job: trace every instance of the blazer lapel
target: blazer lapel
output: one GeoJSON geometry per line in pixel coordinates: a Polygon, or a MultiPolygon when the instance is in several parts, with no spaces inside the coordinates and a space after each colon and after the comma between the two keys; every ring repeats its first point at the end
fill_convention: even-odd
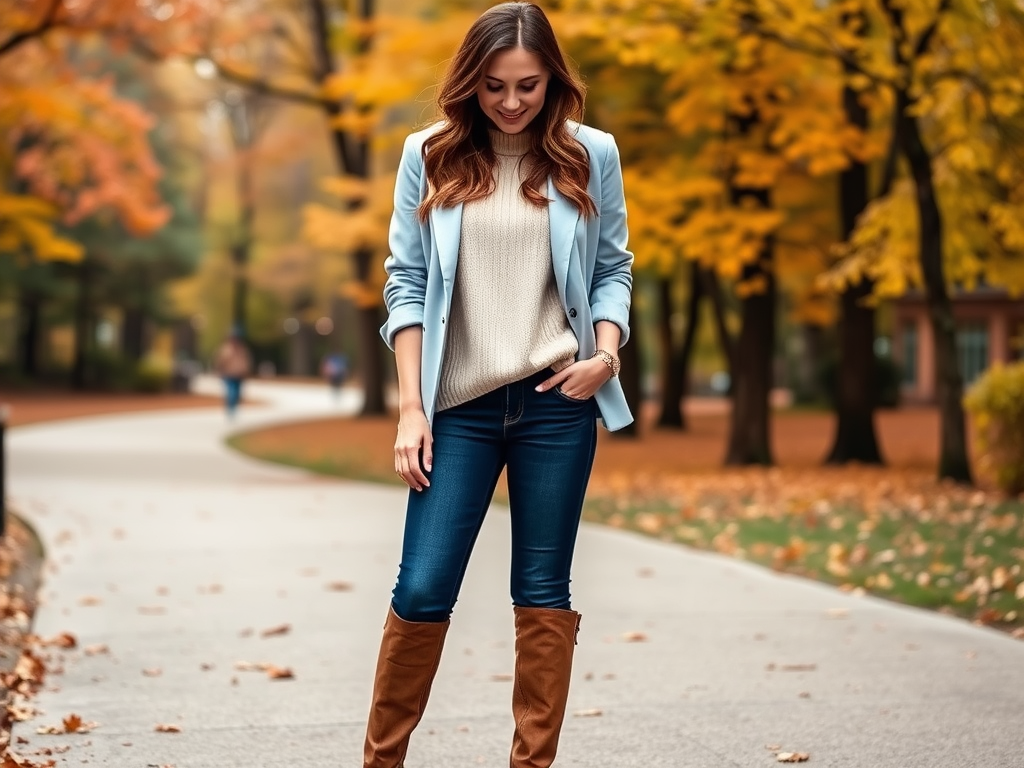
{"type": "Polygon", "coordinates": [[[566,291],[566,280],[568,272],[573,241],[580,213],[554,186],[553,182],[549,177],[548,182],[549,212],[549,220],[553,267],[560,292],[564,302],[566,291]]]}
{"type": "Polygon", "coordinates": [[[433,208],[430,213],[431,227],[437,250],[441,273],[447,283],[451,283],[454,279],[456,270],[461,237],[461,228],[463,205],[460,203],[452,207],[446,208],[433,208]]]}

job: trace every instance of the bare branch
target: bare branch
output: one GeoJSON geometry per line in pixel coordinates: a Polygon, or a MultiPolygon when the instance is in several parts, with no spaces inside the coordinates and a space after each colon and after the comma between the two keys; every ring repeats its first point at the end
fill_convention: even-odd
{"type": "Polygon", "coordinates": [[[29,40],[40,37],[50,30],[59,27],[55,16],[63,0],[51,0],[51,4],[46,13],[36,26],[13,35],[0,45],[0,56],[4,55],[15,48],[29,40]]]}

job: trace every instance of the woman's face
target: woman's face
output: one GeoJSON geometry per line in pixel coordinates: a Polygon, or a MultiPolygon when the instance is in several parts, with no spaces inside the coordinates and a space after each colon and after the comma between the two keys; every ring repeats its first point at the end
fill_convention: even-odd
{"type": "Polygon", "coordinates": [[[478,100],[485,115],[504,133],[515,134],[525,129],[541,110],[544,105],[546,90],[550,75],[536,55],[518,47],[495,54],[477,87],[478,100]]]}

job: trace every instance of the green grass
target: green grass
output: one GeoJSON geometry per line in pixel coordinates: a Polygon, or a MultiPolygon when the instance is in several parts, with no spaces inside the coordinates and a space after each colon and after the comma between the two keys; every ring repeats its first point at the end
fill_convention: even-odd
{"type": "Polygon", "coordinates": [[[1011,628],[1024,626],[1024,530],[1024,502],[1010,501],[974,506],[952,504],[941,512],[894,506],[869,514],[855,504],[834,505],[821,501],[808,505],[783,502],[769,507],[707,493],[696,507],[681,505],[666,498],[630,502],[600,497],[588,500],[584,518],[637,531],[665,540],[735,556],[781,571],[835,584],[845,590],[861,590],[911,605],[938,610],[983,623],[1011,628]]]}

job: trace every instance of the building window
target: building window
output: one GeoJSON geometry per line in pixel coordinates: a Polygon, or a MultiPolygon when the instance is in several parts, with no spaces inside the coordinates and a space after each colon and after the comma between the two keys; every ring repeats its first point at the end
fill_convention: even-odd
{"type": "Polygon", "coordinates": [[[1009,341],[1010,351],[1010,359],[1024,361],[1024,320],[1019,320],[1014,324],[1009,341]]]}
{"type": "Polygon", "coordinates": [[[968,323],[958,328],[956,337],[958,358],[961,373],[965,386],[973,383],[988,367],[989,362],[988,347],[988,332],[986,326],[980,323],[968,323]]]}
{"type": "Polygon", "coordinates": [[[916,325],[904,325],[902,331],[902,364],[901,381],[903,385],[911,387],[916,386],[918,382],[918,334],[916,325]]]}

